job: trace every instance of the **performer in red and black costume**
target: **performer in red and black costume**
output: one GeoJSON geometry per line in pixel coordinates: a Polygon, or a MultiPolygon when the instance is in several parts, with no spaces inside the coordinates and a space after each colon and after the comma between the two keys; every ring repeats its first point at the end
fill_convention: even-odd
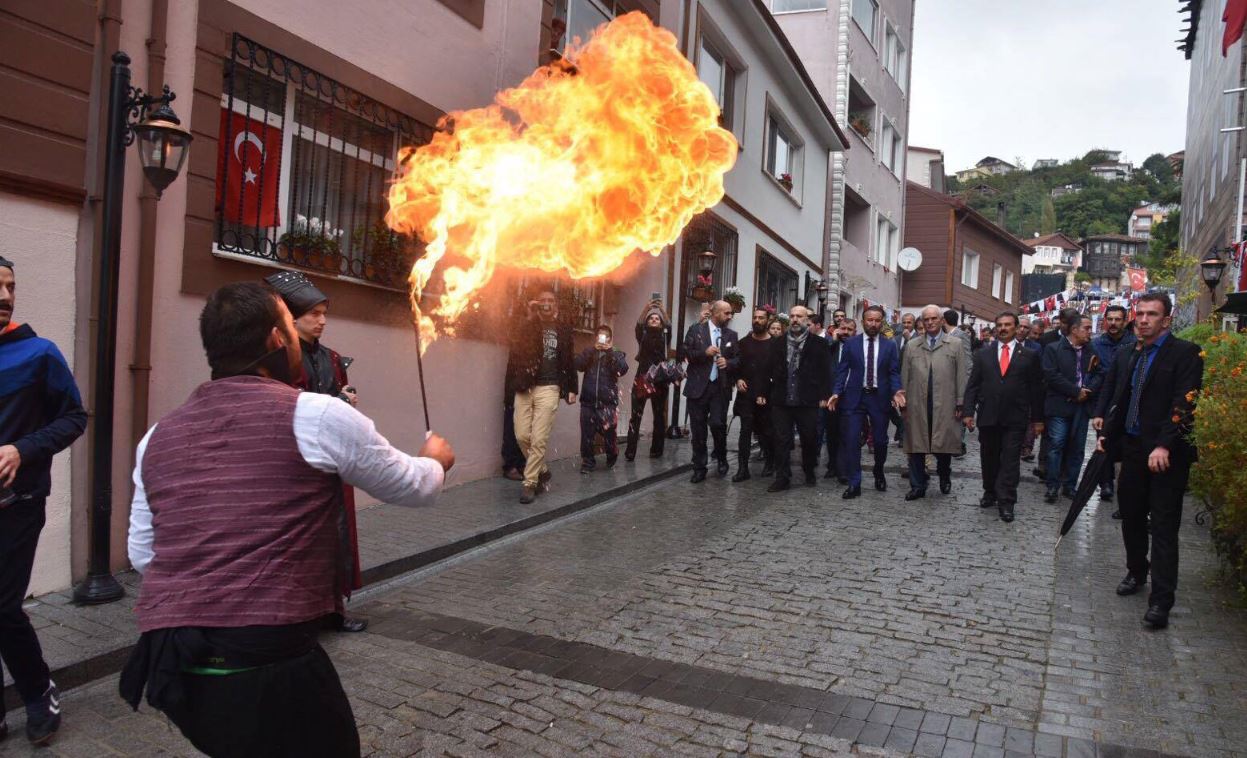
{"type": "MultiPolygon", "coordinates": [[[[355,407],[359,401],[355,388],[349,384],[347,369],[352,361],[320,343],[327,321],[328,297],[300,272],[282,271],[265,279],[281,296],[292,315],[302,348],[302,371],[295,383],[297,389],[337,397],[355,407]]],[[[340,599],[337,615],[337,629],[344,632],[363,632],[369,623],[365,619],[348,617],[345,612],[345,601],[353,591],[362,587],[356,523],[354,488],[348,485],[343,487],[343,512],[340,530],[342,534],[343,558],[340,567],[342,575],[340,599]]]]}

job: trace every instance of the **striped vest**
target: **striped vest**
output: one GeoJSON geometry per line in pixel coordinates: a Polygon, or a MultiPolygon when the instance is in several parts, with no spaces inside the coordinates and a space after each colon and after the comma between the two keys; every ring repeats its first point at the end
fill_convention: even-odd
{"type": "Polygon", "coordinates": [[[136,611],[140,631],[187,626],[226,627],[297,624],[335,611],[335,577],[342,484],[337,476],[312,469],[299,452],[292,425],[299,391],[274,380],[244,375],[201,384],[185,404],[160,421],[149,440],[142,462],[142,479],[152,514],[154,557],[145,572],[136,611]]]}

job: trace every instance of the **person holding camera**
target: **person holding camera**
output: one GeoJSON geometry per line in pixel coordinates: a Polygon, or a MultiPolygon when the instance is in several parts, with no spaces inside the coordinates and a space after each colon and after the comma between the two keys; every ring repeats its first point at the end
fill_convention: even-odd
{"type": "Polygon", "coordinates": [[[658,293],[653,293],[652,299],[647,303],[639,317],[635,328],[638,347],[636,358],[637,370],[631,393],[631,410],[624,458],[630,462],[635,458],[639,441],[640,429],[646,402],[650,404],[653,423],[649,457],[658,458],[663,455],[666,427],[666,412],[669,390],[669,383],[651,381],[648,376],[651,367],[662,363],[666,358],[671,332],[670,319],[662,306],[658,293]]]}
{"type": "Polygon", "coordinates": [[[591,473],[596,467],[594,443],[598,434],[603,437],[607,468],[614,467],[618,456],[617,433],[620,394],[617,380],[628,373],[627,355],[613,346],[613,331],[606,325],[600,325],[597,330],[593,346],[585,349],[574,358],[575,370],[584,373],[579,400],[581,407],[580,415],[582,474],[591,473]]]}
{"type": "Polygon", "coordinates": [[[520,504],[531,504],[540,491],[548,490],[551,474],[545,460],[548,443],[560,397],[569,405],[577,402],[572,327],[559,321],[556,294],[546,289],[529,303],[530,318],[516,328],[507,368],[506,392],[514,394],[516,436],[526,460],[520,504]]]}
{"type": "MultiPolygon", "coordinates": [[[[0,657],[14,679],[15,686],[27,709],[26,735],[33,744],[45,744],[52,739],[60,724],[60,693],[52,682],[36,633],[22,607],[32,571],[39,535],[45,523],[45,501],[50,492],[52,459],[82,434],[88,421],[74,378],[62,355],[51,341],[38,337],[30,326],[12,321],[16,286],[13,263],[0,256],[0,380],[5,388],[0,404],[0,657]]],[[[0,740],[8,733],[4,715],[0,711],[0,740]]]]}
{"type": "MultiPolygon", "coordinates": [[[[321,341],[327,322],[328,297],[301,272],[283,271],[265,278],[265,282],[274,288],[282,298],[291,314],[299,338],[302,356],[302,371],[294,383],[295,387],[302,390],[335,397],[355,407],[358,403],[358,397],[354,387],[349,384],[347,369],[352,361],[324,345],[321,341]]],[[[344,570],[342,580],[340,607],[334,619],[337,631],[355,633],[364,631],[368,625],[367,619],[346,616],[345,603],[353,591],[362,588],[361,564],[359,556],[354,488],[344,485],[342,500],[344,516],[341,525],[341,544],[344,570]]]]}

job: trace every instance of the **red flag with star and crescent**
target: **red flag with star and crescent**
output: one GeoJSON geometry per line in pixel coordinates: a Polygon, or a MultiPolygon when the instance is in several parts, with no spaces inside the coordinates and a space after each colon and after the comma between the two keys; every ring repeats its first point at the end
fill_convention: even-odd
{"type": "Polygon", "coordinates": [[[253,227],[268,228],[279,226],[280,220],[278,195],[281,160],[282,133],[281,129],[223,108],[220,124],[216,192],[216,203],[225,220],[253,227]]]}

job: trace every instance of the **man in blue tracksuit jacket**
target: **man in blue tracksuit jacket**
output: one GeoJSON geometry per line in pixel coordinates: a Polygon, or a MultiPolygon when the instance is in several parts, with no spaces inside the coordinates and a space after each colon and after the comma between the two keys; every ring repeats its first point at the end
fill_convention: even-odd
{"type": "MultiPolygon", "coordinates": [[[[1104,332],[1092,339],[1091,345],[1105,371],[1113,365],[1117,351],[1122,348],[1134,345],[1136,341],[1135,335],[1126,330],[1127,312],[1126,308],[1120,305],[1109,305],[1106,310],[1103,318],[1104,332]]],[[[1104,466],[1100,486],[1101,502],[1111,502],[1115,493],[1114,488],[1116,463],[1110,462],[1104,466]]],[[[1115,511],[1112,518],[1120,518],[1120,511],[1115,511]]]]}
{"type": "MultiPolygon", "coordinates": [[[[26,734],[33,744],[47,744],[61,723],[59,693],[51,681],[38,638],[22,606],[31,575],[38,538],[45,521],[45,501],[50,491],[51,459],[83,433],[87,420],[73,376],[61,354],[53,343],[37,336],[31,327],[12,321],[16,288],[13,263],[0,256],[0,657],[10,672],[27,709],[26,734]]],[[[0,739],[7,735],[7,725],[0,713],[0,739]]]]}

